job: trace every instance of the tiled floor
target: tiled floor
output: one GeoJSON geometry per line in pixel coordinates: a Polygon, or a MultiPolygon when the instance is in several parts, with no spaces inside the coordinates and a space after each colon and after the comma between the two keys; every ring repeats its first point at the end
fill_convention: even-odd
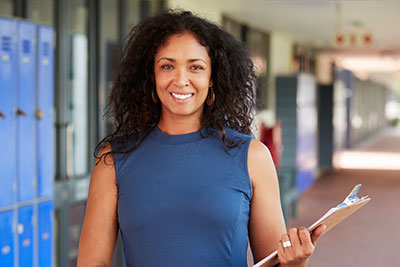
{"type": "MultiPolygon", "coordinates": [[[[320,238],[315,251],[310,260],[309,267],[400,267],[400,160],[398,170],[381,170],[341,169],[324,174],[316,181],[315,185],[304,193],[300,198],[298,204],[298,217],[294,220],[289,222],[289,226],[308,226],[333,206],[341,202],[354,186],[359,183],[363,185],[358,196],[370,195],[371,202],[320,238]]],[[[392,131],[365,144],[357,151],[400,153],[400,130],[392,131]]]]}

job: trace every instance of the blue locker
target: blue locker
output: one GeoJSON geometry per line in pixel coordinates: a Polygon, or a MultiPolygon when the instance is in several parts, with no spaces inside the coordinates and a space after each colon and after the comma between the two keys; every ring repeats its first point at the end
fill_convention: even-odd
{"type": "Polygon", "coordinates": [[[34,131],[35,119],[34,115],[35,93],[35,66],[36,68],[34,43],[35,35],[35,24],[21,21],[18,24],[17,59],[17,116],[17,171],[18,193],[18,201],[26,201],[35,198],[35,175],[36,171],[35,160],[35,138],[34,131]]]}
{"type": "Polygon", "coordinates": [[[53,103],[53,52],[54,33],[52,28],[44,25],[39,25],[37,29],[38,39],[37,62],[38,66],[37,95],[38,139],[38,197],[49,196],[53,195],[54,190],[53,185],[54,162],[53,145],[53,119],[52,115],[53,103]]]}
{"type": "Polygon", "coordinates": [[[0,266],[5,267],[12,267],[14,264],[14,250],[13,225],[13,211],[0,212],[0,266]]]}
{"type": "Polygon", "coordinates": [[[33,214],[34,210],[32,205],[28,206],[22,207],[18,209],[18,222],[17,226],[18,238],[18,248],[19,262],[19,266],[30,267],[28,266],[33,266],[33,214]]]}
{"type": "Polygon", "coordinates": [[[43,267],[49,267],[53,266],[54,258],[54,231],[53,233],[54,225],[54,204],[53,200],[48,200],[50,201],[43,202],[39,204],[39,214],[38,218],[39,234],[39,262],[38,266],[43,267]]]}
{"type": "Polygon", "coordinates": [[[15,43],[14,41],[16,28],[16,24],[14,20],[0,18],[0,101],[0,137],[2,153],[0,153],[0,170],[1,176],[0,199],[0,207],[9,205],[14,203],[14,187],[13,187],[15,179],[15,117],[14,113],[15,85],[15,43]]]}

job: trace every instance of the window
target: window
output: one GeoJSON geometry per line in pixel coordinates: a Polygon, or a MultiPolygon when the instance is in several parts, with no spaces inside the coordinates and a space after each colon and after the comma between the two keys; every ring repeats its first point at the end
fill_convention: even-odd
{"type": "Polygon", "coordinates": [[[1,0],[0,3],[0,16],[12,16],[13,14],[13,1],[11,0],[1,0]]]}
{"type": "Polygon", "coordinates": [[[52,0],[29,0],[30,4],[29,5],[30,9],[28,11],[28,18],[33,21],[38,23],[50,25],[54,25],[54,1],[52,0]]]}
{"type": "Polygon", "coordinates": [[[111,124],[107,119],[103,119],[104,108],[106,107],[112,84],[116,77],[119,62],[121,47],[119,37],[119,7],[117,1],[101,0],[100,5],[100,16],[99,20],[100,24],[99,61],[99,91],[98,95],[99,101],[99,120],[100,124],[99,131],[100,129],[99,136],[101,139],[111,132],[111,124]]]}
{"type": "Polygon", "coordinates": [[[70,47],[69,94],[69,104],[70,124],[67,130],[67,175],[70,177],[84,175],[88,173],[89,168],[88,163],[89,149],[88,138],[88,106],[88,10],[85,0],[70,0],[68,3],[68,19],[69,23],[68,27],[70,47]]]}

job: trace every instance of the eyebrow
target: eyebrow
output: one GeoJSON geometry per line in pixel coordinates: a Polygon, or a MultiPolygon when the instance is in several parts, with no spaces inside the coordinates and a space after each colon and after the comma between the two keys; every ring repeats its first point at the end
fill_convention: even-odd
{"type": "MultiPolygon", "coordinates": [[[[157,63],[161,61],[162,60],[166,60],[172,62],[176,62],[176,60],[172,58],[163,57],[161,58],[157,61],[157,63]]],[[[192,62],[201,61],[205,63],[206,64],[208,63],[203,59],[199,58],[195,58],[193,59],[189,59],[188,62],[192,62]]]]}

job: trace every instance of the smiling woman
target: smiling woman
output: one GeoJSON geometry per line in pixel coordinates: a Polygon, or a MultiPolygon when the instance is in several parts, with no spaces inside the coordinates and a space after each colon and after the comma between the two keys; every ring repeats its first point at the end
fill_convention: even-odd
{"type": "Polygon", "coordinates": [[[201,45],[193,35],[189,33],[184,33],[171,36],[165,45],[160,47],[155,57],[155,65],[154,69],[156,90],[161,102],[161,116],[158,125],[159,129],[165,132],[174,133],[184,133],[200,128],[201,119],[207,94],[212,90],[211,71],[211,60],[205,47],[201,45]]]}
{"type": "Polygon", "coordinates": [[[251,136],[251,125],[255,108],[254,93],[255,76],[252,63],[244,46],[217,26],[188,12],[170,11],[144,20],[131,31],[123,55],[120,72],[113,86],[110,102],[112,115],[115,122],[115,131],[100,142],[97,148],[97,162],[93,170],[79,249],[78,266],[110,265],[118,230],[122,234],[126,266],[247,266],[247,247],[249,238],[256,262],[278,248],[281,266],[305,266],[317,240],[325,228],[317,228],[312,236],[304,229],[290,229],[287,235],[281,208],[277,176],[269,152],[265,146],[251,136]]]}

